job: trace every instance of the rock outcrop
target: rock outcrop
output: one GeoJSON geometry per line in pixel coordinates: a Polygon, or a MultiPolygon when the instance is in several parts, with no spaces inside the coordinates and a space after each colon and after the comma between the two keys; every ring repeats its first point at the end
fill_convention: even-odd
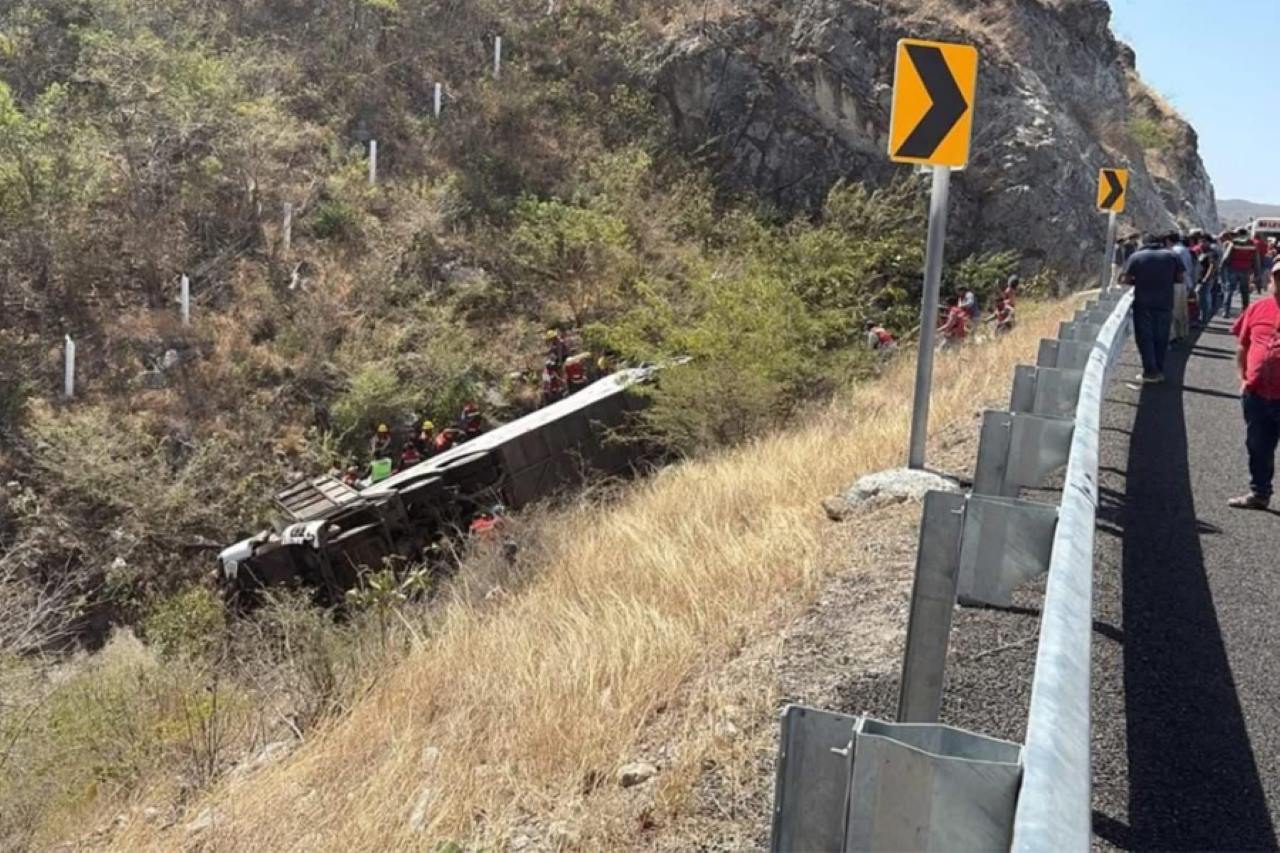
{"type": "Polygon", "coordinates": [[[714,161],[722,184],[730,191],[753,191],[788,210],[819,208],[831,186],[841,179],[881,182],[910,167],[892,165],[885,156],[896,41],[906,36],[975,43],[981,55],[972,160],[953,180],[951,248],[962,251],[1020,248],[1030,269],[1047,266],[1083,283],[1092,279],[1105,233],[1105,217],[1095,211],[1097,171],[1105,165],[1131,168],[1131,186],[1121,231],[1218,224],[1212,185],[1198,155],[1196,132],[1145,86],[1135,71],[1133,51],[1111,35],[1109,5],[1098,0],[757,0],[735,5],[733,13],[699,25],[669,46],[659,65],[658,82],[679,135],[691,150],[714,161]]]}

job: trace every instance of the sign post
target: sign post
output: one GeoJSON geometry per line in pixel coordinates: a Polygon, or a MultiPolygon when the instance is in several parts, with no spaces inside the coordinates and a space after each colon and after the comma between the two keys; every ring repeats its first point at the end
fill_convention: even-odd
{"type": "Polygon", "coordinates": [[[1097,202],[1098,210],[1109,213],[1107,236],[1104,248],[1100,287],[1103,292],[1109,290],[1114,280],[1114,262],[1118,225],[1118,215],[1125,209],[1129,174],[1127,169],[1103,168],[1100,172],[1097,202]]]}
{"type": "Polygon", "coordinates": [[[495,36],[494,45],[494,56],[493,75],[495,80],[500,79],[502,56],[502,36],[495,36]]]}
{"type": "Polygon", "coordinates": [[[913,469],[924,468],[933,366],[948,207],[951,170],[965,167],[969,159],[979,52],[971,45],[903,39],[897,48],[889,146],[890,160],[932,167],[933,173],[922,295],[920,345],[912,413],[908,466],[913,469]]]}

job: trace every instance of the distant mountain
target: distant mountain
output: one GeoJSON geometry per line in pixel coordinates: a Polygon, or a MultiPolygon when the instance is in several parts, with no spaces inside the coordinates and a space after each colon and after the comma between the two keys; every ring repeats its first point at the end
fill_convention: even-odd
{"type": "Polygon", "coordinates": [[[1266,204],[1237,199],[1221,199],[1217,202],[1219,214],[1225,227],[1236,226],[1245,224],[1251,220],[1260,217],[1280,217],[1280,205],[1274,204],[1266,204]]]}

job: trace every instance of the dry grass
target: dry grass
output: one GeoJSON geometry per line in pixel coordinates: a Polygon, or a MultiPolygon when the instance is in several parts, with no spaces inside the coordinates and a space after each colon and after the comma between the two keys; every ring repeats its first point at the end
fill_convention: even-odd
{"type": "MultiPolygon", "coordinates": [[[[766,637],[802,609],[823,580],[842,568],[849,543],[833,536],[818,502],[862,473],[899,464],[905,447],[913,361],[902,357],[879,381],[864,385],[784,434],[672,470],[634,487],[620,504],[603,515],[586,507],[568,512],[560,523],[569,534],[550,544],[541,576],[494,608],[453,604],[435,634],[393,671],[346,717],[310,740],[285,762],[218,789],[187,813],[213,815],[213,825],[191,837],[180,826],[163,833],[137,822],[114,840],[123,849],[172,848],[196,842],[220,850],[431,849],[448,839],[479,847],[505,847],[520,828],[555,817],[577,829],[553,843],[589,849],[619,844],[602,809],[610,797],[594,790],[637,753],[654,722],[695,742],[707,717],[699,686],[748,642],[766,637]]],[[[972,418],[979,402],[1006,394],[1015,362],[1027,359],[1072,306],[1061,303],[1024,309],[1020,329],[1005,338],[938,359],[932,421],[937,429],[972,418]]],[[[673,809],[696,781],[696,769],[684,771],[658,783],[673,809]]]]}

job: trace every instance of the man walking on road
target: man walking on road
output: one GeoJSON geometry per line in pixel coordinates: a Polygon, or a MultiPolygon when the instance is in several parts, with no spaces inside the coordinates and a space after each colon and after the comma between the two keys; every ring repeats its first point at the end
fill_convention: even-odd
{"type": "Polygon", "coordinates": [[[1165,358],[1168,348],[1173,313],[1175,284],[1184,280],[1182,263],[1174,253],[1165,247],[1163,239],[1153,235],[1147,237],[1142,248],[1129,259],[1121,276],[1121,282],[1134,287],[1133,319],[1135,340],[1142,358],[1143,372],[1139,379],[1146,384],[1163,383],[1165,358]]]}
{"type": "Polygon", "coordinates": [[[1246,445],[1249,457],[1250,492],[1229,502],[1231,507],[1249,509],[1268,509],[1272,497],[1276,449],[1280,439],[1280,266],[1272,269],[1270,295],[1262,297],[1242,313],[1232,329],[1239,341],[1237,361],[1242,382],[1242,404],[1246,427],[1246,445]]]}
{"type": "Polygon", "coordinates": [[[1189,335],[1188,289],[1194,286],[1198,279],[1196,272],[1197,264],[1179,231],[1174,231],[1167,238],[1167,244],[1181,263],[1183,270],[1183,280],[1174,286],[1172,336],[1174,342],[1183,342],[1189,335]]]}

